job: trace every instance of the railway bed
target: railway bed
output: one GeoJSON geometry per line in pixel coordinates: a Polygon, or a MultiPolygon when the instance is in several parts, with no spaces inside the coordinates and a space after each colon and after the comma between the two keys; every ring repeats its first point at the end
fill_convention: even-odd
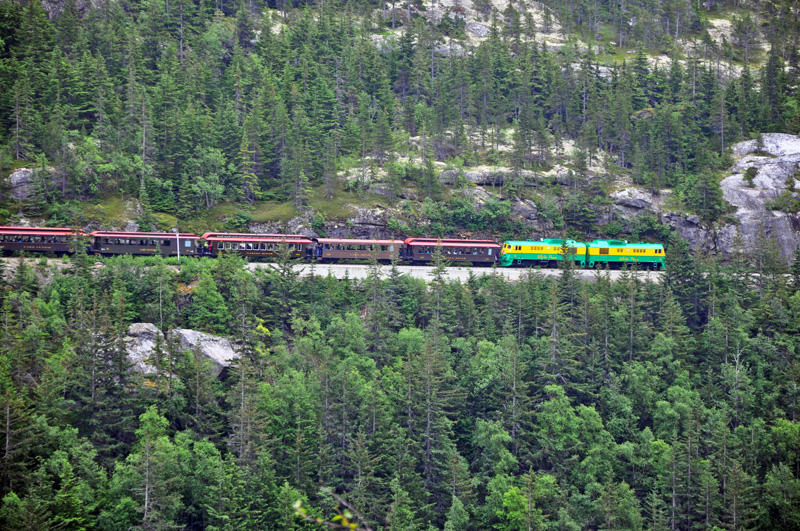
{"type": "MultiPolygon", "coordinates": [[[[530,270],[544,277],[551,277],[561,275],[561,270],[557,268],[551,269],[506,268],[502,267],[493,268],[489,267],[468,267],[452,266],[446,268],[446,277],[451,280],[457,279],[463,282],[469,278],[470,272],[476,276],[497,274],[498,276],[510,281],[516,281],[523,278],[530,270]]],[[[361,264],[316,264],[316,274],[322,276],[330,274],[336,278],[365,279],[369,274],[370,265],[361,264]]],[[[433,268],[429,266],[419,265],[397,265],[399,272],[410,277],[431,280],[433,268]]],[[[651,280],[658,283],[663,276],[663,272],[644,270],[633,273],[643,280],[651,280]]],[[[595,270],[575,269],[574,274],[581,279],[592,279],[597,274],[595,270]]],[[[308,276],[311,271],[311,264],[299,264],[294,266],[301,276],[308,276]]],[[[247,266],[251,271],[260,268],[274,267],[275,264],[260,262],[250,262],[247,266]]],[[[383,264],[380,268],[381,278],[388,278],[391,266],[383,264]]],[[[622,275],[623,271],[619,270],[608,270],[611,280],[616,280],[622,275]]]]}

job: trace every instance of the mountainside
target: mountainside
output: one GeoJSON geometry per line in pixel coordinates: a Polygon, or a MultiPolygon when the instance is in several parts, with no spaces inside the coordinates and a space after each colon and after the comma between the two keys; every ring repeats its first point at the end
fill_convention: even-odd
{"type": "MultiPolygon", "coordinates": [[[[795,6],[777,3],[762,6],[674,3],[583,4],[574,2],[437,2],[320,4],[95,2],[4,2],[0,7],[0,78],[7,89],[0,95],[3,147],[0,165],[8,175],[18,166],[30,169],[5,181],[0,222],[84,226],[243,230],[286,226],[321,233],[356,235],[376,231],[440,236],[476,233],[497,237],[565,234],[666,240],[670,225],[692,235],[692,224],[712,232],[730,223],[734,208],[723,200],[719,181],[730,164],[730,144],[762,133],[798,131],[795,6]],[[621,189],[637,187],[661,194],[674,215],[620,222],[611,206],[621,189]]],[[[779,208],[792,214],[797,211],[793,195],[779,208]]],[[[755,246],[752,231],[744,231],[745,244],[755,246]]]]}
{"type": "Polygon", "coordinates": [[[262,243],[274,261],[253,265],[232,249],[255,253],[252,241],[200,258],[191,238],[109,236],[109,246],[141,249],[156,256],[87,254],[68,228],[3,239],[5,248],[69,251],[63,258],[0,258],[0,530],[373,531],[591,531],[611,530],[796,531],[800,528],[800,243],[798,1],[550,0],[399,1],[0,0],[0,223],[142,230],[289,232],[332,236],[597,237],[661,242],[667,245],[596,245],[599,259],[667,259],[664,271],[582,270],[569,258],[545,274],[535,268],[448,271],[448,264],[497,255],[431,245],[427,267],[380,264],[377,248],[359,274],[322,274],[316,260],[294,267],[302,248],[262,243]]]}

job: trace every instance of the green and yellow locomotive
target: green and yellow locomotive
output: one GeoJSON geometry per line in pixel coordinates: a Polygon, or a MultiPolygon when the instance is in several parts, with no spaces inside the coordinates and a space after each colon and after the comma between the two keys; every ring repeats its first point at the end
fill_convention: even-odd
{"type": "Polygon", "coordinates": [[[530,266],[555,267],[558,261],[573,260],[576,266],[589,268],[602,267],[614,268],[633,263],[639,264],[640,268],[665,269],[666,265],[663,244],[631,243],[621,240],[595,240],[589,243],[580,242],[573,240],[545,239],[538,241],[505,241],[502,247],[499,262],[500,266],[530,266]]]}
{"type": "Polygon", "coordinates": [[[505,241],[502,248],[499,262],[501,266],[528,266],[555,267],[558,261],[563,261],[566,253],[567,259],[573,259],[577,267],[586,267],[586,244],[569,239],[546,239],[538,241],[505,241]]]}

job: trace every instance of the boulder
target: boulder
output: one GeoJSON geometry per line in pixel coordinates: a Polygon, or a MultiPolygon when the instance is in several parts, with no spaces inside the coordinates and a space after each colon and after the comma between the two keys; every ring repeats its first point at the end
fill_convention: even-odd
{"type": "Polygon", "coordinates": [[[538,207],[533,201],[526,199],[521,199],[514,204],[512,211],[514,214],[528,220],[532,221],[538,219],[538,207]]]}
{"type": "Polygon", "coordinates": [[[653,196],[651,193],[639,188],[629,188],[611,193],[610,197],[614,205],[624,212],[630,210],[636,211],[653,207],[653,196]]]}
{"type": "Polygon", "coordinates": [[[210,360],[214,369],[214,373],[218,375],[226,368],[230,366],[233,360],[237,359],[239,356],[231,343],[228,339],[189,329],[175,329],[170,331],[169,338],[174,341],[180,349],[190,350],[210,360]]]}

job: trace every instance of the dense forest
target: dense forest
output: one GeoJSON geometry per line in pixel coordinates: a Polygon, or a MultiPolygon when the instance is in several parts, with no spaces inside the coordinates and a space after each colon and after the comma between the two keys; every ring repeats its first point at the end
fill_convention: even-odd
{"type": "MultiPolygon", "coordinates": [[[[602,230],[666,242],[668,269],[653,282],[626,270],[616,282],[603,270],[586,279],[567,266],[548,278],[532,270],[516,283],[492,273],[452,282],[440,255],[426,282],[374,263],[365,281],[296,273],[286,249],[272,267],[250,268],[239,257],[182,260],[76,255],[60,260],[0,259],[0,530],[313,530],[339,527],[390,531],[800,529],[800,251],[788,266],[772,238],[762,237],[747,251],[740,240],[728,261],[690,251],[688,243],[648,216],[602,230]],[[241,356],[221,372],[196,350],[182,348],[168,331],[185,328],[230,338],[241,356]],[[145,371],[128,356],[128,330],[133,323],[153,323],[160,332],[145,371]]],[[[708,227],[729,215],[718,182],[733,143],[770,132],[800,131],[800,25],[797,1],[560,0],[496,2],[216,0],[0,0],[0,177],[21,166],[35,169],[31,197],[16,202],[0,184],[1,224],[33,219],[52,226],[92,227],[84,205],[108,205],[109,198],[135,201],[140,228],[247,230],[255,209],[291,206],[291,212],[311,212],[311,200],[329,201],[328,216],[342,200],[364,200],[370,181],[385,183],[384,204],[402,197],[423,225],[391,218],[388,228],[402,234],[446,236],[462,231],[526,237],[526,228],[511,216],[513,200],[530,197],[563,233],[597,234],[597,211],[618,178],[655,192],[670,188],[681,212],[695,213],[708,227]],[[457,172],[482,165],[512,169],[481,208],[440,179],[443,167],[457,172]],[[569,182],[532,192],[526,171],[546,172],[558,164],[569,167],[569,182]],[[712,33],[711,15],[730,21],[730,38],[712,33]],[[225,205],[225,216],[211,219],[208,212],[225,205]],[[486,28],[480,39],[468,24],[486,28]]],[[[797,213],[794,179],[778,207],[797,213]]],[[[315,208],[313,230],[324,233],[326,217],[315,208]]]]}
{"type": "MultiPolygon", "coordinates": [[[[589,166],[602,164],[609,179],[619,172],[654,190],[674,188],[684,207],[711,223],[725,213],[718,185],[718,170],[727,166],[726,146],[764,132],[796,132],[800,126],[800,104],[798,100],[797,7],[790,2],[766,2],[752,7],[712,2],[557,2],[539,5],[544,17],[533,18],[529,5],[512,1],[502,12],[486,1],[472,5],[487,26],[488,36],[476,44],[466,31],[460,3],[446,9],[438,19],[425,18],[426,6],[420,2],[396,3],[346,2],[317,4],[203,1],[65,2],[7,1],[0,5],[0,142],[5,143],[0,167],[7,168],[19,160],[39,170],[33,198],[19,211],[59,224],[83,224],[77,204],[111,195],[138,198],[145,209],[190,221],[220,202],[238,202],[242,220],[231,216],[231,223],[246,224],[248,206],[264,201],[288,201],[302,211],[314,187],[330,198],[338,192],[340,171],[357,169],[364,177],[385,180],[392,195],[410,185],[435,202],[443,194],[434,161],[457,168],[484,163],[510,167],[516,170],[549,168],[557,157],[568,159],[576,181],[563,214],[577,229],[588,230],[595,219],[587,206],[603,198],[604,180],[589,179],[589,166]],[[707,16],[724,9],[733,10],[734,40],[717,42],[709,36],[707,16]],[[540,36],[557,30],[567,41],[557,49],[547,46],[540,36]],[[649,51],[669,54],[661,63],[651,61],[649,51]],[[567,140],[577,147],[565,152],[567,140]]],[[[511,178],[502,186],[504,198],[517,197],[525,180],[511,178]]],[[[18,204],[3,216],[17,215],[18,204]]]]}
{"type": "Polygon", "coordinates": [[[322,529],[297,515],[299,505],[309,518],[332,522],[337,510],[359,525],[384,530],[678,529],[797,529],[800,524],[800,429],[798,424],[800,299],[800,257],[788,274],[777,254],[756,264],[743,252],[732,265],[689,255],[686,241],[672,241],[669,268],[658,284],[630,273],[613,283],[604,271],[582,281],[569,266],[548,279],[535,272],[511,284],[498,275],[473,276],[463,283],[445,279],[446,263],[438,261],[428,282],[399,274],[396,267],[382,266],[389,278],[380,281],[377,263],[363,282],[310,274],[300,279],[286,256],[273,267],[248,271],[239,257],[185,261],[179,270],[160,259],[113,258],[98,268],[91,257],[80,254],[62,264],[11,260],[0,292],[3,335],[0,375],[0,495],[0,521],[6,529],[218,529],[322,529]],[[179,326],[230,335],[241,348],[241,358],[217,377],[207,359],[168,340],[157,341],[146,374],[133,368],[124,346],[129,323],[152,322],[163,331],[179,326]]]}

